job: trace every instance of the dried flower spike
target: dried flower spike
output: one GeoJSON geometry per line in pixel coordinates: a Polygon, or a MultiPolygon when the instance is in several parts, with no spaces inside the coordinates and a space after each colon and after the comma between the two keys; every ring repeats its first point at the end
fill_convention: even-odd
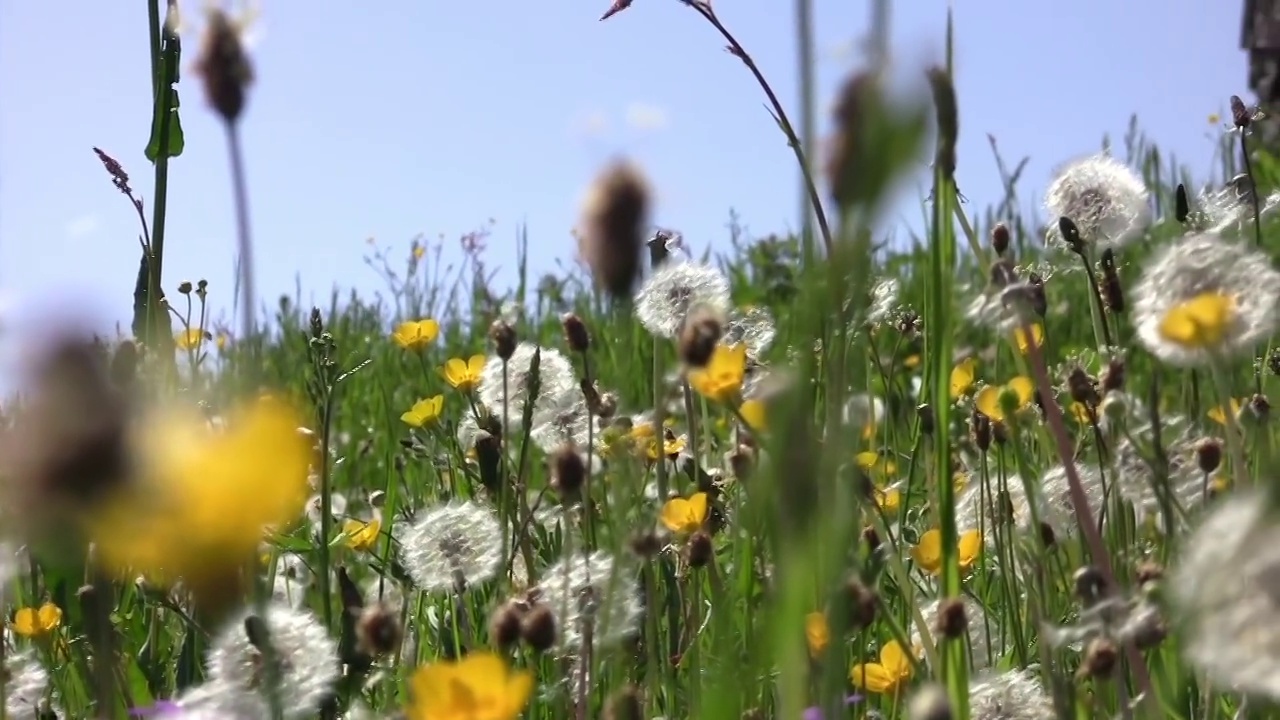
{"type": "Polygon", "coordinates": [[[629,298],[641,272],[641,252],[645,242],[644,235],[648,228],[652,193],[646,180],[639,170],[628,162],[618,161],[607,167],[589,189],[583,204],[579,236],[579,252],[589,267],[597,285],[618,300],[629,298]]]}
{"type": "Polygon", "coordinates": [[[203,81],[206,97],[213,108],[227,123],[235,123],[242,113],[246,102],[246,92],[253,79],[252,67],[245,50],[240,31],[224,11],[213,7],[209,12],[196,69],[203,81]]]}

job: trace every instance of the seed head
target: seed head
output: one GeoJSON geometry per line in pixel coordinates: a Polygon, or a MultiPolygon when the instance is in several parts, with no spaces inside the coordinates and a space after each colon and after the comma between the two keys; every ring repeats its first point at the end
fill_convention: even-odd
{"type": "Polygon", "coordinates": [[[1118,649],[1114,641],[1104,636],[1100,636],[1092,639],[1087,645],[1082,663],[1077,673],[1077,677],[1084,678],[1105,679],[1110,677],[1116,668],[1119,655],[1118,649]]]}
{"type": "Polygon", "coordinates": [[[970,423],[970,429],[975,445],[983,454],[989,450],[992,440],[992,423],[988,417],[975,409],[971,414],[970,423]]]}
{"type": "Polygon", "coordinates": [[[1175,199],[1175,219],[1180,223],[1186,223],[1190,213],[1190,205],[1188,195],[1184,184],[1180,183],[1176,186],[1175,199]]]}
{"type": "Polygon", "coordinates": [[[521,620],[520,633],[523,640],[528,646],[536,652],[545,652],[555,646],[557,638],[557,628],[556,619],[551,608],[542,603],[534,606],[521,620]]]}
{"type": "Polygon", "coordinates": [[[494,345],[496,355],[503,361],[509,361],[514,354],[517,346],[517,335],[515,329],[501,317],[492,323],[489,330],[489,336],[494,345]]]}
{"type": "Polygon", "coordinates": [[[1082,368],[1078,366],[1071,370],[1067,380],[1070,396],[1074,401],[1090,407],[1095,407],[1100,400],[1095,385],[1095,380],[1082,368]]]}
{"type": "Polygon", "coordinates": [[[496,647],[504,651],[512,649],[521,638],[522,632],[522,622],[528,611],[528,606],[515,601],[507,601],[498,607],[490,616],[489,631],[490,642],[496,647]]]}
{"type": "Polygon", "coordinates": [[[688,549],[688,562],[691,567],[700,568],[710,563],[714,556],[714,546],[710,535],[704,531],[699,531],[690,538],[688,549]]]}
{"type": "Polygon", "coordinates": [[[1139,563],[1136,568],[1135,573],[1135,580],[1139,587],[1145,590],[1150,585],[1163,579],[1164,573],[1164,569],[1162,565],[1155,561],[1147,560],[1139,563]]]}
{"type": "Polygon", "coordinates": [[[1114,314],[1124,312],[1126,306],[1123,288],[1119,277],[1114,255],[1112,249],[1108,248],[1103,252],[1101,259],[1103,274],[1099,289],[1107,308],[1114,314]]]}
{"type": "Polygon", "coordinates": [[[944,688],[935,683],[930,683],[923,686],[912,698],[908,707],[907,716],[910,720],[952,720],[954,715],[949,698],[944,688]]]}
{"type": "Polygon", "coordinates": [[[610,698],[606,707],[604,715],[605,720],[644,720],[643,708],[639,691],[633,686],[627,685],[615,692],[610,698]]]}
{"type": "Polygon", "coordinates": [[[609,165],[591,186],[583,203],[579,237],[579,252],[589,267],[597,285],[617,300],[629,298],[641,272],[641,254],[649,224],[651,193],[648,183],[638,169],[626,162],[619,161],[609,165]]]}
{"type": "Polygon", "coordinates": [[[927,436],[932,435],[936,428],[936,417],[933,408],[928,403],[924,403],[917,406],[916,410],[918,419],[920,422],[921,433],[927,436]]]}
{"type": "Polygon", "coordinates": [[[357,650],[368,657],[377,657],[394,652],[398,648],[403,635],[403,629],[400,623],[398,610],[383,603],[373,603],[363,609],[356,623],[357,650]]]}
{"type": "Polygon", "coordinates": [[[704,368],[713,354],[723,334],[724,326],[720,314],[713,308],[706,306],[699,306],[691,311],[684,323],[679,334],[678,349],[681,358],[689,368],[704,368]]]}
{"type": "Polygon", "coordinates": [[[567,345],[571,351],[578,353],[586,353],[590,348],[590,335],[582,319],[576,313],[565,313],[561,319],[562,325],[567,345]]]}
{"type": "Polygon", "coordinates": [[[1003,256],[1007,251],[1009,247],[1011,239],[1010,233],[1006,225],[999,223],[992,229],[991,238],[992,247],[997,255],[1003,256]]]}
{"type": "Polygon", "coordinates": [[[848,597],[850,615],[849,620],[850,630],[859,631],[871,626],[875,621],[878,604],[878,597],[875,591],[864,584],[859,577],[853,576],[845,583],[845,591],[848,597]]]}
{"type": "Polygon", "coordinates": [[[938,608],[935,630],[940,637],[948,639],[956,639],[966,637],[968,626],[968,621],[964,602],[957,598],[949,598],[941,603],[938,608]]]}
{"type": "Polygon", "coordinates": [[[1103,395],[1108,394],[1114,391],[1119,391],[1123,390],[1125,383],[1125,363],[1123,359],[1119,358],[1112,358],[1103,372],[1101,378],[1101,385],[1103,389],[1103,395]]]}
{"type": "Polygon", "coordinates": [[[1090,607],[1105,596],[1108,591],[1107,583],[1100,570],[1092,566],[1083,566],[1076,571],[1074,575],[1075,594],[1085,607],[1090,607]]]}
{"type": "Polygon", "coordinates": [[[563,502],[569,502],[578,497],[585,480],[587,472],[586,464],[582,456],[574,446],[564,445],[554,453],[551,459],[551,467],[552,481],[555,489],[559,494],[563,502]]]}
{"type": "Polygon", "coordinates": [[[638,557],[644,559],[651,558],[655,556],[661,551],[663,543],[661,538],[655,530],[645,530],[632,535],[628,542],[628,546],[632,553],[638,557]]]}
{"type": "Polygon", "coordinates": [[[861,533],[863,542],[866,546],[869,554],[875,553],[881,546],[882,542],[877,530],[872,526],[865,526],[861,533]]]}
{"type": "Polygon", "coordinates": [[[235,123],[243,111],[246,101],[246,92],[253,79],[253,70],[242,41],[239,30],[223,10],[214,8],[210,10],[196,67],[196,71],[202,79],[207,100],[219,115],[228,123],[235,123]]]}
{"type": "Polygon", "coordinates": [[[1223,452],[1222,442],[1216,438],[1206,437],[1197,442],[1194,447],[1198,468],[1206,475],[1210,475],[1220,466],[1223,452]]]}
{"type": "Polygon", "coordinates": [[[1053,548],[1056,543],[1056,534],[1051,524],[1044,521],[1040,521],[1039,526],[1041,541],[1045,548],[1053,548]]]}

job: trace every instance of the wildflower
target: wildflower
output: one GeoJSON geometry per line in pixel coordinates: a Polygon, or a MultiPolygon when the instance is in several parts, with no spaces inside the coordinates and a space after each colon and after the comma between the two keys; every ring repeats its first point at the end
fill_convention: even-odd
{"type": "Polygon", "coordinates": [[[757,432],[763,432],[767,426],[766,408],[763,402],[759,400],[751,399],[743,402],[739,407],[739,414],[751,430],[757,432]]]}
{"type": "Polygon", "coordinates": [[[375,518],[368,521],[363,521],[355,519],[348,519],[343,526],[343,532],[347,546],[359,552],[367,552],[373,549],[378,539],[381,525],[379,520],[375,518]]]}
{"type": "Polygon", "coordinates": [[[901,494],[900,490],[896,488],[892,488],[885,490],[876,487],[873,492],[877,506],[886,514],[892,514],[897,512],[901,504],[901,494]]]}
{"type": "Polygon", "coordinates": [[[63,612],[55,603],[46,602],[38,608],[26,607],[18,609],[14,615],[13,624],[14,632],[24,637],[31,638],[43,636],[53,632],[61,623],[63,612]]]}
{"type": "Polygon", "coordinates": [[[741,390],[746,368],[746,345],[727,346],[719,344],[705,368],[690,369],[686,376],[691,387],[700,394],[712,400],[723,402],[727,402],[738,396],[741,390]]]}
{"type": "Polygon", "coordinates": [[[479,385],[486,360],[484,355],[476,354],[465,360],[458,358],[450,358],[442,370],[443,377],[450,386],[464,393],[469,393],[479,385]]]}
{"type": "Polygon", "coordinates": [[[439,326],[436,320],[432,319],[401,322],[392,333],[392,340],[401,348],[412,351],[420,351],[435,341],[439,334],[439,326]]]}
{"type": "Polygon", "coordinates": [[[183,579],[193,591],[225,592],[227,575],[252,558],[265,529],[288,523],[301,516],[307,497],[308,469],[313,455],[309,441],[297,432],[300,422],[291,408],[267,397],[231,410],[224,431],[214,431],[198,413],[160,412],[143,424],[147,430],[140,435],[137,482],[90,519],[90,533],[105,564],[131,578],[139,574],[183,579]]]}
{"type": "Polygon", "coordinates": [[[521,342],[515,346],[510,357],[505,362],[499,354],[488,358],[482,371],[477,393],[482,403],[513,429],[518,428],[523,420],[525,406],[531,396],[534,358],[538,357],[537,372],[538,392],[534,406],[563,396],[566,392],[577,390],[577,385],[572,364],[562,352],[553,348],[541,348],[531,343],[521,342]]]}
{"type": "Polygon", "coordinates": [[[1082,425],[1091,425],[1094,421],[1094,413],[1088,406],[1080,402],[1073,401],[1068,407],[1069,413],[1074,421],[1082,425]]]}
{"type": "Polygon", "coordinates": [[[1014,342],[1018,350],[1021,355],[1027,355],[1032,347],[1040,348],[1043,344],[1044,334],[1044,330],[1042,325],[1038,323],[1030,324],[1030,332],[1021,326],[1015,327],[1013,332],[1014,342]]]}
{"type": "Polygon", "coordinates": [[[443,394],[418,400],[409,410],[401,415],[401,420],[412,427],[417,428],[422,428],[437,421],[442,414],[444,402],[443,394]]]}
{"type": "Polygon", "coordinates": [[[661,522],[671,531],[678,534],[689,534],[701,528],[706,520],[708,513],[708,497],[706,493],[700,491],[687,499],[681,498],[673,498],[667,501],[661,512],[661,522]]]}
{"type": "Polygon", "coordinates": [[[211,639],[207,655],[208,676],[211,682],[246,691],[262,686],[264,665],[268,648],[277,668],[277,689],[286,720],[313,717],[328,695],[341,674],[337,644],[329,635],[322,623],[311,612],[272,604],[263,616],[245,614],[226,626],[211,639]]]}
{"type": "MultiPolygon", "coordinates": [[[[1081,240],[1089,247],[1101,249],[1122,247],[1138,236],[1150,220],[1148,192],[1141,178],[1124,164],[1104,154],[1098,154],[1069,164],[1059,172],[1046,191],[1045,206],[1053,218],[1066,217],[1073,221],[1079,231],[1081,240]]],[[[1059,243],[1063,241],[1056,223],[1051,223],[1048,240],[1059,243]]]]}
{"type": "MultiPolygon", "coordinates": [[[[921,535],[916,545],[911,548],[910,553],[917,564],[927,573],[936,575],[941,572],[943,559],[941,530],[935,528],[927,531],[921,535]]],[[[967,571],[979,557],[982,544],[982,535],[977,529],[970,529],[959,534],[958,541],[958,561],[961,572],[967,571]]]]}
{"type": "Polygon", "coordinates": [[[891,640],[881,648],[878,662],[860,663],[851,668],[850,679],[854,686],[872,693],[894,695],[902,690],[912,674],[912,667],[907,655],[896,640],[891,640]]]}
{"type": "Polygon", "coordinates": [[[206,340],[212,339],[211,334],[198,328],[189,328],[180,332],[175,335],[175,343],[177,348],[182,351],[186,352],[198,349],[206,340]]]}
{"type": "Polygon", "coordinates": [[[975,396],[975,405],[980,412],[992,420],[999,422],[1006,422],[1008,418],[1028,405],[1034,397],[1035,390],[1034,381],[1024,376],[1016,376],[1003,386],[987,385],[975,396]]]}
{"type": "Polygon", "coordinates": [[[1231,398],[1229,406],[1226,407],[1219,405],[1212,408],[1206,414],[1208,418],[1221,425],[1225,425],[1230,421],[1234,421],[1238,416],[1243,405],[1243,400],[1235,398],[1231,398]]]}
{"type": "Polygon", "coordinates": [[[410,680],[412,700],[405,712],[407,720],[434,720],[448,718],[458,720],[515,720],[528,705],[534,685],[532,673],[526,670],[511,670],[503,658],[491,652],[477,650],[456,661],[445,661],[429,664],[416,670],[410,680]]]}
{"type": "Polygon", "coordinates": [[[661,457],[673,457],[685,449],[687,441],[683,435],[677,436],[668,429],[664,428],[663,441],[660,446],[652,423],[646,420],[632,426],[628,436],[642,453],[644,457],[651,461],[656,461],[661,457]]]}
{"type": "Polygon", "coordinates": [[[950,374],[950,396],[952,400],[965,396],[972,388],[975,380],[976,366],[976,358],[970,357],[955,365],[950,374]]]}
{"type": "Polygon", "coordinates": [[[875,451],[866,451],[858,453],[855,457],[855,462],[860,469],[875,478],[882,479],[896,474],[897,468],[896,463],[891,459],[886,457],[875,451]]]}
{"type": "Polygon", "coordinates": [[[637,294],[635,312],[642,325],[653,335],[666,338],[675,338],[692,307],[704,305],[725,315],[730,309],[730,289],[728,280],[716,269],[708,265],[692,262],[669,262],[664,264],[646,281],[637,294]]]}
{"type": "Polygon", "coordinates": [[[402,531],[399,544],[401,558],[405,568],[420,590],[427,592],[454,590],[484,582],[495,575],[502,562],[502,526],[492,511],[474,502],[466,502],[439,506],[421,514],[417,520],[402,531]]]}
{"type": "Polygon", "coordinates": [[[1235,242],[1226,241],[1212,234],[1187,235],[1163,250],[1147,265],[1134,291],[1133,319],[1141,343],[1159,359],[1173,366],[1188,367],[1203,365],[1254,351],[1254,347],[1272,337],[1280,320],[1275,310],[1280,301],[1280,272],[1272,268],[1270,260],[1265,254],[1235,242]]]}
{"type": "Polygon", "coordinates": [[[811,657],[817,658],[823,654],[829,643],[830,638],[828,621],[825,612],[812,612],[805,616],[805,635],[811,657]]]}
{"type": "Polygon", "coordinates": [[[591,627],[590,636],[597,647],[612,646],[633,635],[638,628],[643,609],[640,603],[639,585],[634,574],[608,554],[601,552],[565,556],[546,571],[537,590],[541,597],[541,604],[551,609],[556,619],[558,647],[576,652],[581,650],[585,627],[591,627]]]}

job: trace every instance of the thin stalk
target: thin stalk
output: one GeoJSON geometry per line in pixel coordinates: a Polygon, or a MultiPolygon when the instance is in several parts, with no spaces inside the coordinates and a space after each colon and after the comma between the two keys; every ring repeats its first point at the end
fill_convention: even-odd
{"type": "MultiPolygon", "coordinates": [[[[243,337],[246,341],[254,335],[255,305],[255,279],[252,240],[250,230],[247,185],[244,168],[243,155],[237,123],[228,122],[226,126],[228,150],[231,168],[237,227],[237,237],[243,305],[241,321],[243,337]]],[[[156,228],[157,248],[159,247],[160,228],[156,228]]]]}

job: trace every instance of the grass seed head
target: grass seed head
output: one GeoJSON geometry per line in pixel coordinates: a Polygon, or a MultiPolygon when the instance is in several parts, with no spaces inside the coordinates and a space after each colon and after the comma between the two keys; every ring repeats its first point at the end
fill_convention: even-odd
{"type": "Polygon", "coordinates": [[[993,229],[991,235],[991,245],[996,254],[1002,256],[1006,253],[1009,247],[1011,239],[1010,232],[1006,225],[1002,223],[998,223],[993,229]]]}
{"type": "Polygon", "coordinates": [[[1194,448],[1198,467],[1206,475],[1210,475],[1220,466],[1223,452],[1222,441],[1216,438],[1206,437],[1197,442],[1194,448]]]}
{"type": "Polygon", "coordinates": [[[398,648],[403,637],[403,628],[400,622],[398,610],[384,603],[373,603],[363,608],[356,624],[357,651],[370,657],[378,657],[392,653],[398,648]]]}
{"type": "Polygon", "coordinates": [[[544,604],[537,604],[521,619],[520,632],[522,640],[533,650],[539,653],[548,651],[555,646],[558,635],[558,631],[556,618],[551,608],[544,604]]]}
{"type": "Polygon", "coordinates": [[[246,103],[247,90],[253,79],[253,71],[242,40],[240,31],[224,11],[213,7],[209,13],[196,67],[197,73],[202,79],[206,98],[215,111],[228,123],[235,123],[242,113],[246,103]]]}
{"type": "Polygon", "coordinates": [[[708,306],[698,306],[692,310],[681,327],[678,342],[678,350],[681,358],[690,368],[702,368],[708,364],[723,334],[724,329],[723,318],[715,309],[708,306]]]}
{"type": "Polygon", "coordinates": [[[522,635],[522,623],[530,608],[525,604],[513,601],[507,601],[498,607],[491,615],[489,625],[489,632],[490,642],[496,647],[504,651],[512,649],[520,640],[522,635]]]}
{"type": "Polygon", "coordinates": [[[514,354],[517,346],[518,338],[515,328],[500,317],[492,323],[489,330],[489,336],[494,346],[495,353],[502,361],[509,361],[514,354]]]}
{"type": "Polygon", "coordinates": [[[590,188],[583,203],[579,239],[579,252],[589,267],[597,285],[618,300],[629,298],[642,270],[641,257],[648,229],[652,194],[648,182],[636,167],[624,161],[618,161],[607,167],[590,188]]]}

